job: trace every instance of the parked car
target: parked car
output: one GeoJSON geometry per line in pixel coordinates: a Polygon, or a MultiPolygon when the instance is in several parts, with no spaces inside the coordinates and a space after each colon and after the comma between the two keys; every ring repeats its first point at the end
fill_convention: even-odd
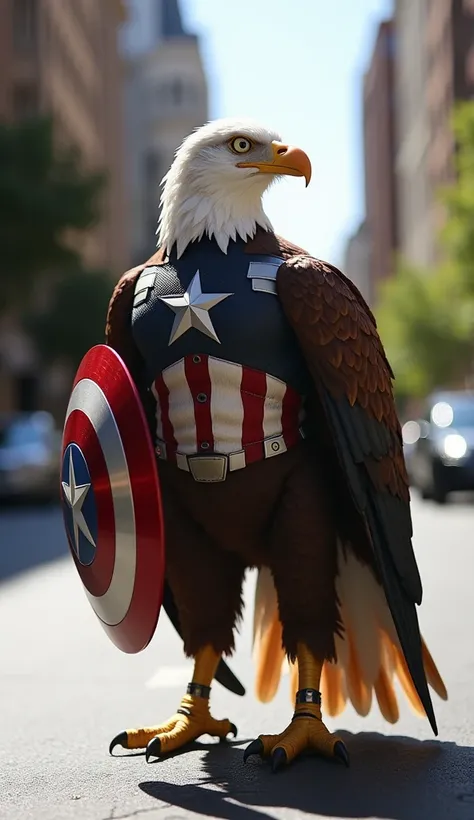
{"type": "Polygon", "coordinates": [[[30,501],[50,501],[59,497],[59,455],[60,439],[51,414],[44,412],[20,413],[0,415],[0,500],[24,499],[30,501]]]}
{"type": "Polygon", "coordinates": [[[452,491],[474,491],[474,392],[464,391],[440,391],[430,396],[426,403],[426,410],[421,419],[406,422],[402,428],[406,462],[411,484],[419,490],[423,498],[432,499],[439,503],[444,503],[452,491]]]}

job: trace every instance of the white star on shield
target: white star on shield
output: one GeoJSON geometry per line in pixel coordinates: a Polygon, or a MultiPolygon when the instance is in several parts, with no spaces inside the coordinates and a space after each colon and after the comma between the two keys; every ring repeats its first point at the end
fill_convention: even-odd
{"type": "Polygon", "coordinates": [[[70,448],[69,455],[69,484],[63,481],[62,485],[66,498],[72,513],[74,533],[74,544],[76,552],[79,558],[79,529],[91,544],[95,547],[96,545],[85,519],[82,510],[84,502],[91,485],[90,483],[79,485],[76,482],[72,452],[70,448]]]}
{"type": "Polygon", "coordinates": [[[234,293],[202,293],[199,270],[197,270],[185,293],[180,295],[159,298],[175,312],[175,317],[168,342],[169,346],[192,327],[219,343],[220,342],[209,315],[209,310],[234,293]]]}

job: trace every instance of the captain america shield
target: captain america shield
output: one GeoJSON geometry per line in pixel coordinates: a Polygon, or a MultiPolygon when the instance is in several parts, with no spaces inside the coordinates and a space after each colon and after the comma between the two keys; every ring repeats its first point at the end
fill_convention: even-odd
{"type": "Polygon", "coordinates": [[[145,648],[153,636],[162,604],[165,566],[164,531],[161,497],[155,455],[143,407],[131,376],[118,354],[107,345],[98,345],[90,350],[81,362],[74,383],[66,415],[62,442],[61,497],[65,528],[71,553],[89,601],[101,624],[115,645],[124,652],[135,653],[145,648]]]}

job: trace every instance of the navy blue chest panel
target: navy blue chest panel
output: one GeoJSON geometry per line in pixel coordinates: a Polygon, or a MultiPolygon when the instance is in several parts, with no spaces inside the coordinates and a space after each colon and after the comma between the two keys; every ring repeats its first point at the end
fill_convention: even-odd
{"type": "Polygon", "coordinates": [[[150,383],[168,366],[189,355],[204,354],[265,372],[283,381],[301,393],[307,393],[309,376],[295,337],[284,315],[276,290],[276,275],[283,258],[246,254],[244,242],[231,242],[227,254],[222,253],[215,242],[205,239],[191,245],[179,260],[172,256],[166,264],[145,268],[137,281],[132,314],[132,332],[134,340],[145,362],[150,383]]]}

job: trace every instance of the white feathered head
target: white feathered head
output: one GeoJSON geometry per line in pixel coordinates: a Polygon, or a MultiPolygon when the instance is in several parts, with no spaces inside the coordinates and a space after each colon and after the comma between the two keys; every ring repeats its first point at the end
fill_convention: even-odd
{"type": "Polygon", "coordinates": [[[311,174],[310,160],[301,149],[283,144],[278,134],[250,120],[240,119],[222,119],[208,123],[191,134],[177,150],[173,164],[163,180],[158,244],[169,252],[176,242],[178,258],[182,254],[189,243],[206,235],[214,238],[223,252],[227,251],[229,241],[240,237],[245,240],[253,236],[258,225],[272,231],[272,226],[262,207],[262,195],[272,182],[284,175],[303,176],[309,185],[311,174]]]}

